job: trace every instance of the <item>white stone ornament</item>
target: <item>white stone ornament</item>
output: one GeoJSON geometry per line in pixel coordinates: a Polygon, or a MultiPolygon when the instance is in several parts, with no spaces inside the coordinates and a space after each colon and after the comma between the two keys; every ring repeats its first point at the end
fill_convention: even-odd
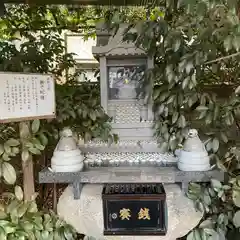
{"type": "Polygon", "coordinates": [[[205,146],[204,145],[200,139],[198,135],[198,131],[195,129],[190,129],[188,133],[188,137],[184,143],[184,147],[183,145],[184,151],[191,152],[206,152],[205,146]]]}
{"type": "Polygon", "coordinates": [[[77,145],[76,141],[73,136],[71,129],[67,128],[62,131],[60,140],[59,141],[56,147],[51,160],[51,168],[53,172],[75,172],[80,171],[83,169],[84,163],[83,161],[84,159],[83,155],[82,155],[80,150],[77,145]]]}
{"type": "Polygon", "coordinates": [[[175,153],[178,155],[178,168],[183,171],[206,171],[210,170],[210,160],[207,152],[204,145],[200,139],[198,135],[198,131],[195,129],[190,129],[188,135],[188,137],[185,142],[183,148],[183,150],[179,150],[179,151],[175,153]]]}

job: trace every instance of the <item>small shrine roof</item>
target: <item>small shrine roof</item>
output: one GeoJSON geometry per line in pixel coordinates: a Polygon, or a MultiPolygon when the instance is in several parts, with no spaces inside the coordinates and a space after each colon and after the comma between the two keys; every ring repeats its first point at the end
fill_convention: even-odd
{"type": "Polygon", "coordinates": [[[123,41],[123,34],[126,27],[126,25],[121,25],[117,32],[114,36],[105,30],[106,31],[97,31],[97,46],[92,47],[92,51],[93,55],[97,57],[102,56],[107,56],[111,57],[118,56],[146,56],[146,54],[144,50],[137,48],[133,42],[129,42],[123,41]]]}

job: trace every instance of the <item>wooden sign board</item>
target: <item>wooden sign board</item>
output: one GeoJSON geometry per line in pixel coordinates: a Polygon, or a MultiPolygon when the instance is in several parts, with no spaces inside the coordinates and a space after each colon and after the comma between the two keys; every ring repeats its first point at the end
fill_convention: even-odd
{"type": "Polygon", "coordinates": [[[54,118],[56,109],[55,104],[55,83],[54,79],[52,75],[42,74],[8,73],[4,72],[0,72],[0,123],[12,122],[19,121],[39,119],[45,119],[54,118]]]}

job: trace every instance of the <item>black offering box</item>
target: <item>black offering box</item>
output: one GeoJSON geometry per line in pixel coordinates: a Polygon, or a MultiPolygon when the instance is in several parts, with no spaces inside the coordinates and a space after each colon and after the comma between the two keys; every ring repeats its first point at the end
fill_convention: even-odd
{"type": "Polygon", "coordinates": [[[167,229],[167,218],[166,195],[164,188],[162,184],[105,184],[102,192],[104,223],[104,235],[166,235],[167,229]]]}

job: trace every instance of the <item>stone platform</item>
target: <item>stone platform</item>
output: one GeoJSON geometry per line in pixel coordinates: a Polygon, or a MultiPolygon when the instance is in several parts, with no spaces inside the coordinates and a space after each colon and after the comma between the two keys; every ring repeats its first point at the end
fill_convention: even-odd
{"type": "Polygon", "coordinates": [[[61,196],[58,203],[58,215],[61,217],[74,227],[75,227],[78,232],[86,235],[94,237],[98,240],[170,240],[174,240],[185,235],[198,224],[202,217],[202,212],[196,212],[192,201],[188,199],[182,191],[179,185],[175,184],[165,184],[164,186],[167,198],[168,216],[168,231],[166,236],[103,236],[103,223],[102,200],[102,194],[101,196],[103,185],[101,184],[86,184],[82,189],[80,200],[75,200],[72,191],[72,186],[67,187],[61,196]]]}
{"type": "Polygon", "coordinates": [[[220,181],[224,181],[224,173],[217,170],[213,170],[204,172],[186,172],[178,170],[177,167],[159,167],[153,166],[145,167],[129,166],[127,167],[96,167],[88,169],[82,172],[78,172],[70,173],[71,172],[61,173],[52,172],[48,169],[45,169],[39,173],[39,183],[70,183],[71,185],[65,189],[58,202],[58,214],[71,225],[80,233],[97,238],[97,240],[175,240],[180,237],[184,236],[196,226],[202,217],[202,213],[196,211],[193,202],[184,195],[189,182],[208,182],[212,177],[220,181]],[[103,236],[102,188],[104,183],[163,183],[166,192],[168,212],[168,230],[167,235],[162,237],[158,236],[103,236]]]}
{"type": "Polygon", "coordinates": [[[81,191],[83,184],[92,183],[90,184],[115,183],[181,183],[183,190],[187,188],[189,182],[208,182],[212,178],[218,179],[220,181],[224,181],[224,173],[218,170],[214,170],[203,172],[196,172],[198,171],[188,172],[181,171],[175,167],[155,167],[157,166],[149,167],[133,167],[127,166],[129,167],[95,167],[82,172],[68,172],[64,173],[58,172],[52,172],[48,169],[42,170],[39,174],[39,183],[73,183],[74,189],[74,195],[75,199],[79,199],[81,191]]]}

